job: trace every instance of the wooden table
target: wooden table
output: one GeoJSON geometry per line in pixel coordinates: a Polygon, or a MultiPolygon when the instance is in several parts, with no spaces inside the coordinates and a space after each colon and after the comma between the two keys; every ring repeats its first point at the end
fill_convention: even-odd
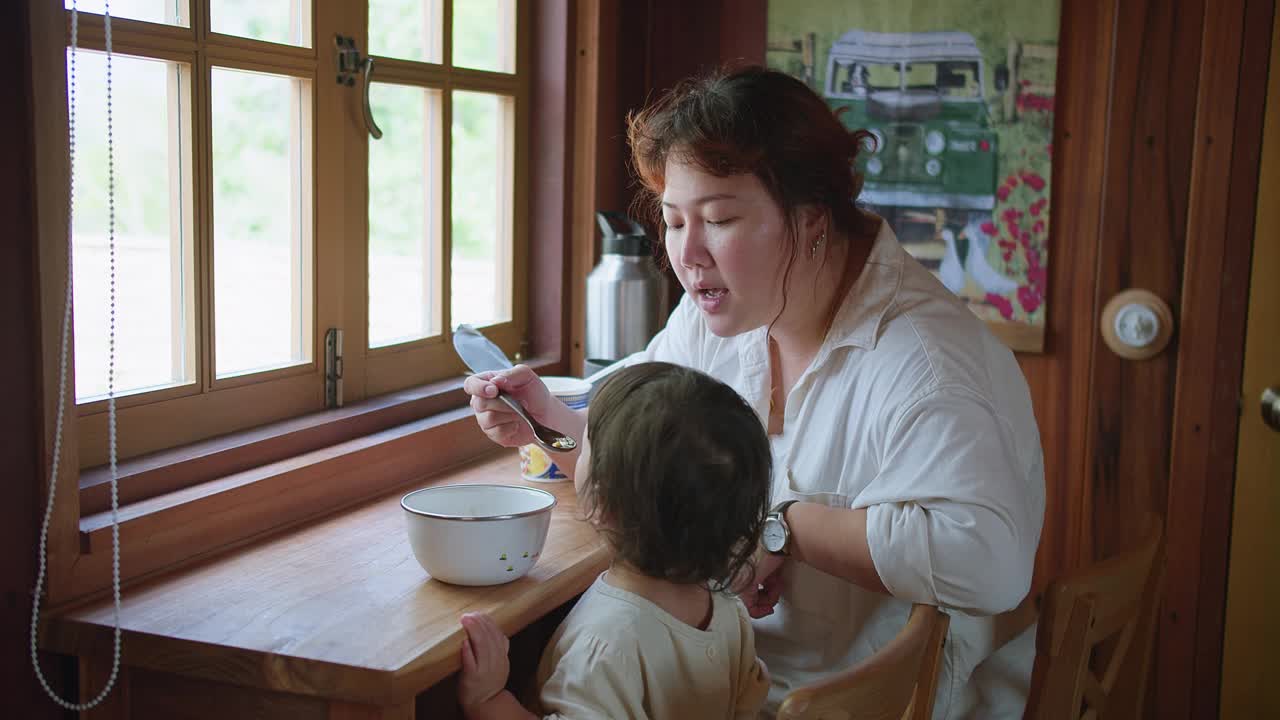
{"type": "MultiPolygon", "coordinates": [[[[542,558],[526,577],[504,585],[479,588],[455,587],[430,579],[412,555],[399,502],[404,491],[432,484],[494,482],[520,485],[516,453],[506,452],[327,519],[126,591],[122,607],[124,673],[121,686],[92,717],[220,717],[415,718],[415,697],[459,669],[460,613],[488,611],[510,636],[580,594],[607,565],[607,552],[593,529],[580,519],[572,483],[526,483],[553,492],[558,499],[542,558]]],[[[80,658],[82,691],[90,698],[101,689],[111,667],[112,607],[109,600],[50,619],[44,635],[44,647],[80,658]]]]}

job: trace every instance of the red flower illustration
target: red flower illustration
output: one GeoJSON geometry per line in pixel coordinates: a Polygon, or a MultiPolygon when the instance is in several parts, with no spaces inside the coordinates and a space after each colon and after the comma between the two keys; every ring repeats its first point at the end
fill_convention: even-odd
{"type": "MultiPolygon", "coordinates": [[[[1009,292],[985,294],[985,303],[1007,321],[1030,322],[1044,313],[1047,300],[1046,244],[1051,202],[1049,191],[1052,144],[1046,129],[1039,140],[1028,143],[1024,149],[1020,143],[1011,148],[1021,152],[1021,157],[1011,153],[1001,159],[1007,162],[1013,157],[1012,163],[1004,166],[995,193],[998,199],[989,219],[984,217],[977,224],[983,236],[996,240],[998,258],[991,261],[997,269],[1017,282],[1009,292]]],[[[1027,92],[1027,88],[1015,85],[1015,99],[1023,117],[1049,127],[1053,114],[1054,97],[1027,92]]]]}
{"type": "Polygon", "coordinates": [[[988,303],[997,308],[1003,318],[1010,321],[1013,317],[1013,306],[1009,299],[993,293],[987,293],[985,298],[988,303]]]}
{"type": "Polygon", "coordinates": [[[1043,293],[1046,283],[1046,273],[1045,269],[1037,265],[1038,266],[1028,268],[1027,275],[1029,283],[1039,291],[1043,293]]]}
{"type": "Polygon", "coordinates": [[[1017,96],[1015,102],[1017,109],[1024,111],[1037,111],[1047,113],[1053,112],[1054,97],[1050,96],[1045,96],[1031,93],[1021,92],[1017,96]]]}
{"type": "Polygon", "coordinates": [[[1034,190],[1038,192],[1042,191],[1046,185],[1045,181],[1039,174],[1032,172],[1025,172],[1022,177],[1023,181],[1034,190]]]}
{"type": "Polygon", "coordinates": [[[1019,301],[1025,312],[1030,313],[1034,312],[1040,305],[1042,301],[1040,294],[1033,287],[1023,286],[1018,289],[1017,295],[1019,301]]]}

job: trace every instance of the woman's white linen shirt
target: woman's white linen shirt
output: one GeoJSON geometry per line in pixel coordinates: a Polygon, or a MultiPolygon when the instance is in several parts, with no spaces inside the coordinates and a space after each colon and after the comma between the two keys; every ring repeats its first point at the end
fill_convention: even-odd
{"type": "MultiPolygon", "coordinates": [[[[773,500],[795,499],[839,507],[867,509],[867,541],[876,570],[893,597],[872,593],[803,565],[788,563],[782,601],[774,615],[757,622],[758,649],[775,676],[774,703],[782,692],[870,654],[903,627],[911,602],[928,603],[954,611],[936,716],[960,717],[976,704],[976,688],[966,687],[973,668],[995,650],[993,622],[984,617],[1014,608],[1028,592],[1043,519],[1045,496],[1042,451],[1028,387],[1014,356],[965,305],[901,247],[887,223],[882,223],[866,266],[838,312],[823,345],[787,397],[783,433],[771,438],[774,460],[773,500]]],[[[771,378],[766,327],[725,339],[713,335],[687,295],[648,348],[627,361],[663,360],[699,369],[733,386],[767,421],[771,378]]],[[[790,295],[812,291],[807,287],[791,287],[790,295]]]]}

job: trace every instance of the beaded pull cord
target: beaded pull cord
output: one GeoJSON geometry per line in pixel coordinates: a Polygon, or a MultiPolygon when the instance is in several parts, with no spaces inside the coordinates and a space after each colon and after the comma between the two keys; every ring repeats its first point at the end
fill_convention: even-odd
{"type": "Polygon", "coordinates": [[[67,382],[67,353],[72,303],[72,276],[74,200],[74,167],[76,144],[76,61],[78,45],[78,11],[74,0],[71,9],[71,42],[68,63],[68,122],[70,183],[68,193],[67,270],[61,331],[59,366],[59,389],[53,453],[47,501],[39,542],[39,568],[34,590],[30,638],[30,649],[33,668],[42,687],[54,702],[67,710],[84,711],[97,707],[109,694],[118,678],[121,656],[119,533],[117,479],[116,411],[114,389],[116,295],[114,146],[112,116],[112,30],[109,0],[104,3],[104,25],[106,60],[106,112],[108,191],[109,316],[107,393],[108,397],[108,435],[112,524],[112,585],[114,605],[114,652],[111,672],[102,691],[89,702],[73,703],[58,696],[45,677],[38,659],[37,646],[40,601],[47,568],[46,549],[56,490],[61,449],[67,382]]]}

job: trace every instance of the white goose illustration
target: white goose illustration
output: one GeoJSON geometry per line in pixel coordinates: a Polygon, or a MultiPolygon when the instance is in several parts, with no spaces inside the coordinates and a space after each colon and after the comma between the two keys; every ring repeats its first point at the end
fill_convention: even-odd
{"type": "Polygon", "coordinates": [[[972,278],[984,293],[1007,295],[1017,290],[1019,283],[1002,274],[990,265],[987,259],[987,255],[990,239],[981,229],[982,219],[970,220],[962,232],[969,241],[965,258],[960,258],[954,233],[950,228],[945,228],[939,233],[947,246],[939,271],[942,282],[953,292],[960,293],[966,285],[966,275],[972,278]]]}
{"type": "Polygon", "coordinates": [[[964,260],[959,257],[953,231],[945,227],[941,232],[941,236],[945,243],[945,252],[939,268],[939,275],[942,282],[951,292],[958,294],[962,291],[966,283],[964,260]]]}

